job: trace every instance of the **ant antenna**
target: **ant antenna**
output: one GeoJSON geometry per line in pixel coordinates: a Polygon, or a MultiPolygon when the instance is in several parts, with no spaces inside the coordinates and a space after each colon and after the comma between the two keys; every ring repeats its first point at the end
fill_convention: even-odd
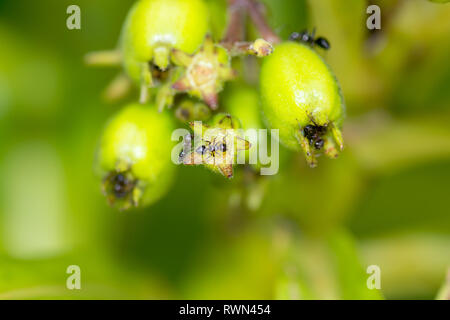
{"type": "Polygon", "coordinates": [[[307,115],[310,120],[314,125],[314,126],[318,127],[318,126],[313,117],[311,114],[311,113],[308,112],[307,115]]]}
{"type": "Polygon", "coordinates": [[[311,39],[313,42],[315,38],[316,28],[315,26],[312,30],[311,35],[311,39]]]}

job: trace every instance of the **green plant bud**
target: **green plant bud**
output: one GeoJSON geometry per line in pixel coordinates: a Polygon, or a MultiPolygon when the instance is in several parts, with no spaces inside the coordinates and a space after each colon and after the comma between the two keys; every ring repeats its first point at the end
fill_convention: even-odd
{"type": "Polygon", "coordinates": [[[175,114],[178,119],[183,122],[200,121],[204,121],[208,120],[211,116],[211,111],[209,107],[200,101],[196,101],[191,99],[183,99],[179,104],[176,110],[175,114]]]}
{"type": "Polygon", "coordinates": [[[165,194],[171,184],[175,166],[171,161],[171,150],[173,146],[171,136],[174,126],[172,119],[167,113],[159,113],[154,106],[145,106],[137,104],[132,104],[127,106],[111,119],[103,133],[99,153],[99,163],[104,175],[103,190],[110,204],[114,204],[121,209],[127,209],[133,206],[146,206],[156,201],[165,194]]]}
{"type": "Polygon", "coordinates": [[[260,58],[268,56],[272,54],[273,52],[273,48],[272,44],[267,41],[263,39],[259,38],[252,43],[250,47],[251,53],[256,56],[260,58]]]}
{"type": "Polygon", "coordinates": [[[233,166],[239,151],[249,150],[251,144],[241,136],[239,131],[234,129],[240,129],[241,127],[239,120],[227,114],[220,113],[214,116],[208,124],[191,122],[190,125],[194,133],[195,141],[192,150],[186,153],[181,160],[184,165],[203,165],[214,172],[220,173],[227,178],[233,178],[233,166]]]}
{"type": "Polygon", "coordinates": [[[209,28],[209,16],[207,8],[202,0],[139,0],[131,9],[123,28],[121,42],[125,68],[130,77],[138,82],[144,81],[148,85],[152,84],[151,74],[148,67],[148,62],[153,62],[159,69],[164,70],[168,67],[170,60],[170,53],[173,48],[192,54],[201,44],[209,28]]]}
{"type": "Polygon", "coordinates": [[[261,71],[260,82],[264,119],[270,128],[279,129],[281,142],[287,147],[294,150],[303,149],[308,162],[313,168],[316,164],[316,154],[321,151],[331,158],[335,158],[343,147],[343,141],[341,131],[345,107],[339,84],[329,67],[313,49],[303,44],[291,42],[285,42],[275,47],[275,52],[264,60],[261,71]]]}
{"type": "Polygon", "coordinates": [[[218,105],[218,93],[222,90],[224,82],[235,78],[237,74],[231,67],[230,62],[230,57],[226,49],[218,45],[214,44],[212,38],[208,34],[201,49],[194,55],[189,55],[181,50],[173,49],[173,60],[178,65],[186,67],[185,73],[178,81],[174,83],[173,88],[182,92],[186,92],[195,97],[201,98],[213,109],[217,109],[218,105]]]}

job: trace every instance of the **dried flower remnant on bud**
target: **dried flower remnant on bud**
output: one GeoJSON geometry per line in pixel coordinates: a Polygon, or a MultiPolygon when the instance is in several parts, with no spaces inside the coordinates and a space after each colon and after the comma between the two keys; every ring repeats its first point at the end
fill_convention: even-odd
{"type": "Polygon", "coordinates": [[[219,114],[214,117],[209,125],[205,124],[199,124],[196,122],[191,122],[190,125],[198,141],[191,151],[183,155],[182,163],[186,165],[204,165],[211,170],[215,172],[219,172],[227,178],[233,178],[233,166],[237,152],[248,150],[252,145],[242,137],[237,129],[239,129],[238,121],[229,115],[219,114]]]}
{"type": "Polygon", "coordinates": [[[173,61],[177,64],[186,67],[184,75],[177,81],[172,86],[175,90],[188,93],[191,95],[202,99],[214,110],[218,108],[218,93],[222,90],[224,82],[234,79],[238,74],[230,67],[230,58],[226,50],[218,45],[214,44],[211,36],[207,36],[201,49],[195,55],[189,55],[180,50],[172,49],[173,61]]]}

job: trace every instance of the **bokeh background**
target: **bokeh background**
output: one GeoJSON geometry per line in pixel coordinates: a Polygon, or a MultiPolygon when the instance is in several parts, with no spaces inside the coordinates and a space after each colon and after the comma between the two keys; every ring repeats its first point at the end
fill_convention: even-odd
{"type": "MultiPolygon", "coordinates": [[[[284,39],[292,32],[314,27],[331,41],[332,49],[324,55],[341,83],[347,105],[347,118],[344,130],[347,148],[337,161],[321,158],[318,169],[307,168],[303,155],[281,150],[280,172],[276,176],[248,181],[242,168],[231,182],[202,168],[178,168],[175,184],[166,197],[150,208],[123,213],[108,207],[101,193],[100,178],[95,174],[94,160],[100,134],[107,119],[128,101],[136,100],[136,94],[115,103],[104,102],[102,91],[119,70],[87,68],[82,59],[87,52],[111,48],[116,45],[121,26],[132,0],[22,1],[0,0],[0,299],[194,299],[237,298],[260,299],[435,299],[450,266],[450,4],[438,4],[423,0],[340,1],[336,0],[266,0],[269,22],[284,39]],[[378,3],[382,13],[382,30],[372,32],[366,29],[366,6],[378,3]],[[66,287],[66,268],[73,264],[81,267],[82,290],[69,291],[66,287]],[[82,30],[68,30],[66,9],[71,3],[81,6],[82,30]],[[377,264],[381,269],[381,290],[368,290],[366,267],[377,264]]],[[[209,0],[216,32],[220,32],[226,20],[224,0],[209,0]]]]}

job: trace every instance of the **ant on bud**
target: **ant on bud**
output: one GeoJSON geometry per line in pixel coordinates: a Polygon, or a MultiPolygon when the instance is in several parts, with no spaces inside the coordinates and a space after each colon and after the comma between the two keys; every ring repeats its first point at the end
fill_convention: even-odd
{"type": "Polygon", "coordinates": [[[303,135],[309,140],[310,144],[314,146],[316,150],[321,150],[323,147],[325,142],[322,137],[326,132],[326,126],[308,125],[303,128],[303,135]]]}
{"type": "Polygon", "coordinates": [[[316,45],[326,50],[329,50],[331,46],[329,42],[326,38],[322,37],[319,37],[315,38],[315,27],[310,34],[307,30],[305,30],[301,32],[294,32],[290,35],[289,40],[294,41],[303,42],[309,44],[312,48],[316,45]]]}

